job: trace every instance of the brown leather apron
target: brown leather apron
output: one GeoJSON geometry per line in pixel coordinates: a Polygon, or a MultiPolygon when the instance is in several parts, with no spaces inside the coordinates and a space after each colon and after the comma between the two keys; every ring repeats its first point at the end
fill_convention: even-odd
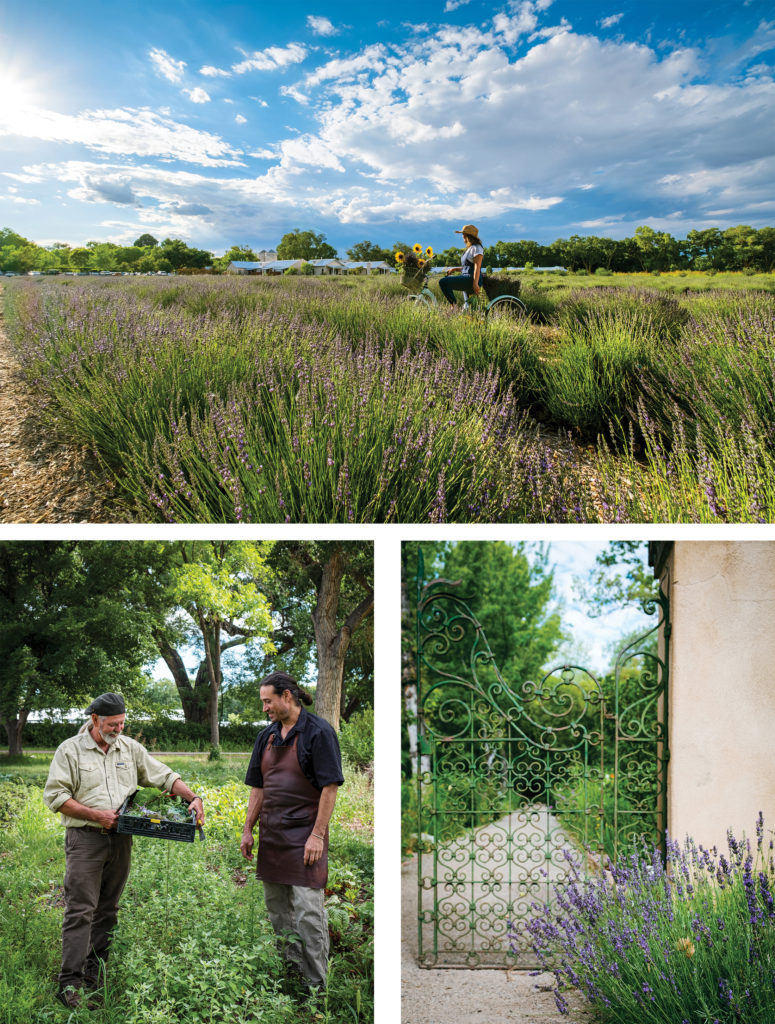
{"type": "Polygon", "coordinates": [[[325,887],[328,870],[328,829],[326,829],[322,857],[312,866],[304,866],[304,847],[310,835],[318,813],[320,794],[304,775],[298,761],[297,750],[298,734],[290,746],[273,746],[274,734],[269,739],[261,760],[264,794],[259,819],[259,843],[257,857],[257,877],[265,881],[317,889],[325,887]]]}

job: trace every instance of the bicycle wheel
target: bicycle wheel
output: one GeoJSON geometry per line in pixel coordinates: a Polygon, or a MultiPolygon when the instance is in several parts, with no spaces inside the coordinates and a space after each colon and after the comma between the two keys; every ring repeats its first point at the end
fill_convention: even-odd
{"type": "Polygon", "coordinates": [[[523,301],[517,297],[512,295],[501,295],[492,300],[486,308],[485,312],[488,316],[494,310],[498,315],[505,314],[514,317],[523,317],[527,315],[527,308],[523,301]]]}
{"type": "Polygon", "coordinates": [[[408,296],[408,301],[418,307],[422,306],[429,309],[433,308],[436,304],[435,298],[431,293],[423,291],[415,295],[408,296]]]}

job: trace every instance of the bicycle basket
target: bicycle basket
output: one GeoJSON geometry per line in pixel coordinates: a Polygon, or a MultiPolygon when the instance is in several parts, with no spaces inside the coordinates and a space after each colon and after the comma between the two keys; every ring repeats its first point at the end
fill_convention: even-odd
{"type": "Polygon", "coordinates": [[[488,299],[491,300],[502,295],[508,295],[519,296],[521,282],[520,278],[485,275],[483,279],[483,287],[488,299]]]}

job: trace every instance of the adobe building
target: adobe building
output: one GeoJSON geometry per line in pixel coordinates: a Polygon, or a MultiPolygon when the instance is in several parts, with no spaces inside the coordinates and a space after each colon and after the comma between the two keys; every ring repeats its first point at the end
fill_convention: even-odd
{"type": "Polygon", "coordinates": [[[649,544],[649,561],[670,603],[667,720],[670,754],[667,785],[667,822],[671,837],[681,842],[688,833],[699,843],[726,851],[726,829],[754,838],[758,811],[764,813],[765,835],[775,830],[775,681],[775,541],[658,541],[649,544]]]}

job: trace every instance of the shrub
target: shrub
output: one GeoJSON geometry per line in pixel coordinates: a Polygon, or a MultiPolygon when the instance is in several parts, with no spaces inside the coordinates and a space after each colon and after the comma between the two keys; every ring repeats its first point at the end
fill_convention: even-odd
{"type": "MultiPolygon", "coordinates": [[[[210,746],[210,730],[208,725],[192,723],[171,719],[161,719],[149,721],[127,718],[126,734],[136,739],[152,750],[208,750],[210,746]]],[[[77,732],[82,723],[40,721],[26,724],[23,733],[23,746],[32,748],[53,749],[77,732]]],[[[252,750],[259,727],[250,724],[235,725],[230,724],[220,727],[221,748],[225,750],[252,750]]]]}
{"type": "Polygon", "coordinates": [[[771,842],[765,847],[762,814],[756,822],[756,850],[744,836],[740,841],[729,830],[727,854],[707,850],[687,838],[682,847],[670,840],[666,867],[658,852],[637,851],[606,871],[604,877],[584,878],[579,861],[566,850],[570,877],[554,887],[555,904],[533,905],[536,916],[522,927],[511,927],[512,942],[528,937],[542,967],[553,969],[557,983],[555,997],[560,1014],[568,1011],[561,989],[566,983],[580,988],[608,1021],[617,1024],[687,1024],[694,1022],[757,1024],[775,1019],[775,987],[772,982],[775,947],[775,905],[772,892],[775,875],[771,842]]]}
{"type": "Polygon", "coordinates": [[[342,724],[339,735],[339,742],[342,753],[350,763],[362,769],[371,766],[374,760],[374,713],[373,708],[367,708],[352,715],[350,719],[342,724]]]}

